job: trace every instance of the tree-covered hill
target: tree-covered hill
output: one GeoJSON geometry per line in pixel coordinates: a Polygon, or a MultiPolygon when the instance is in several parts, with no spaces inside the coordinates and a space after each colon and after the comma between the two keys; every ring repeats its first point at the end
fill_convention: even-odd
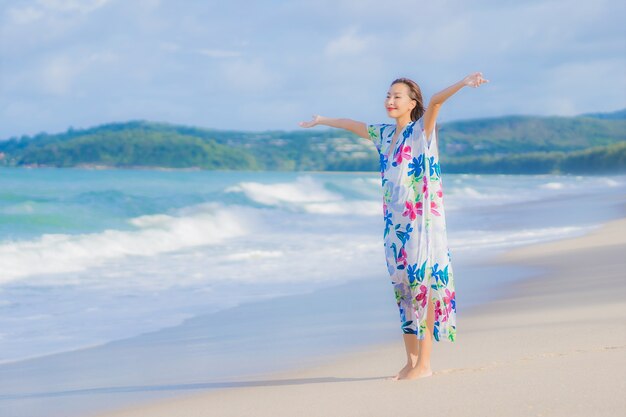
{"type": "MultiPolygon", "coordinates": [[[[70,129],[63,133],[16,137],[0,142],[0,166],[44,166],[67,167],[93,165],[116,167],[155,167],[236,170],[303,170],[378,171],[378,157],[372,142],[340,129],[317,128],[286,131],[244,132],[219,130],[144,121],[130,121],[102,125],[86,129],[70,129]]],[[[442,123],[438,130],[442,169],[447,172],[497,172],[520,173],[575,172],[613,172],[626,170],[626,109],[612,113],[588,114],[572,117],[511,116],[442,123]]]]}
{"type": "Polygon", "coordinates": [[[626,110],[614,113],[565,117],[510,116],[506,117],[452,122],[441,126],[440,133],[440,142],[445,153],[450,156],[473,156],[488,155],[492,156],[533,152],[582,150],[591,147],[626,141],[626,110]]]}
{"type": "Polygon", "coordinates": [[[589,174],[626,173],[626,142],[620,142],[609,145],[600,146],[578,151],[564,152],[557,151],[549,152],[532,152],[501,156],[469,156],[449,159],[441,162],[443,169],[448,172],[467,173],[491,173],[514,174],[522,173],[529,174],[558,173],[589,174]]]}

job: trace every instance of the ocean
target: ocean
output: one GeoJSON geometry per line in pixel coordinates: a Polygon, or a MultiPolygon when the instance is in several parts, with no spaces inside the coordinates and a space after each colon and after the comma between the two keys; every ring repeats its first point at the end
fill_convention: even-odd
{"type": "MultiPolygon", "coordinates": [[[[382,235],[383,227],[380,177],[378,173],[322,173],[50,169],[0,169],[0,363],[104,343],[172,325],[199,314],[212,313],[252,301],[301,293],[358,280],[365,275],[386,276],[382,235]]],[[[443,175],[449,244],[452,258],[464,256],[466,252],[488,253],[507,247],[583,233],[611,214],[597,211],[593,196],[625,192],[625,177],[470,175],[443,175]],[[575,196],[567,207],[549,202],[565,195],[575,196]]]]}
{"type": "MultiPolygon", "coordinates": [[[[382,200],[380,173],[296,172],[249,172],[177,170],[2,168],[0,172],[0,373],[6,383],[0,385],[0,401],[18,397],[27,392],[45,397],[52,388],[71,394],[90,384],[84,381],[72,388],[50,376],[57,372],[40,365],[81,356],[84,364],[97,362],[95,358],[114,357],[126,365],[126,379],[118,383],[146,387],[147,381],[169,385],[193,381],[216,381],[302,363],[302,356],[337,352],[359,344],[401,339],[400,322],[384,260],[382,200]],[[162,350],[144,354],[143,376],[129,375],[136,358],[126,363],[112,352],[119,347],[140,345],[162,350]],[[7,378],[25,378],[25,365],[40,363],[13,391],[7,378]],[[259,351],[253,366],[240,360],[246,350],[259,351]],[[176,355],[177,363],[162,359],[176,355]],[[150,360],[161,364],[150,368],[150,360]]],[[[626,176],[510,175],[446,174],[443,166],[444,199],[450,251],[455,273],[458,313],[497,297],[509,282],[526,277],[533,271],[486,266],[487,259],[510,247],[584,234],[605,221],[622,216],[626,192],[626,176]]],[[[94,376],[93,380],[111,396],[111,386],[94,376]]],[[[98,375],[107,369],[91,370],[98,375]]]]}

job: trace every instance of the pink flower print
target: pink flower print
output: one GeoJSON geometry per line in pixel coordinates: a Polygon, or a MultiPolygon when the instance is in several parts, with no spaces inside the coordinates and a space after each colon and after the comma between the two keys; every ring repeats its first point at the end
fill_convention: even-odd
{"type": "Polygon", "coordinates": [[[428,182],[427,177],[425,174],[423,177],[423,194],[425,199],[428,198],[428,182]]]}
{"type": "Polygon", "coordinates": [[[439,321],[442,315],[443,316],[443,320],[441,321],[446,321],[447,319],[447,315],[443,315],[443,313],[441,306],[441,301],[439,300],[438,299],[434,305],[435,319],[435,321],[439,321]]]}
{"type": "Polygon", "coordinates": [[[417,216],[418,212],[417,211],[417,204],[422,204],[420,203],[414,204],[414,203],[410,201],[406,201],[405,204],[406,210],[401,214],[404,216],[409,216],[410,220],[415,220],[417,216]]]}
{"type": "Polygon", "coordinates": [[[455,297],[455,292],[450,292],[450,290],[446,288],[445,292],[446,294],[443,299],[444,299],[444,303],[446,306],[446,310],[449,315],[450,313],[453,308],[453,304],[455,297]]]}
{"type": "Polygon", "coordinates": [[[443,205],[444,200],[443,199],[444,196],[443,189],[441,186],[439,190],[438,190],[437,194],[439,197],[443,205]]]}
{"type": "Polygon", "coordinates": [[[427,300],[427,288],[425,285],[421,285],[419,291],[420,291],[418,295],[416,296],[416,300],[421,303],[422,308],[426,306],[427,300]]]}
{"type": "Polygon", "coordinates": [[[416,214],[420,215],[421,217],[423,214],[423,204],[422,202],[418,202],[416,203],[415,204],[415,210],[416,214]]]}
{"type": "Polygon", "coordinates": [[[437,211],[438,207],[435,201],[431,201],[430,205],[431,211],[431,213],[437,216],[441,216],[441,214],[437,211]]]}
{"type": "Polygon", "coordinates": [[[400,262],[404,265],[405,269],[408,264],[407,259],[407,255],[406,251],[404,247],[401,247],[398,258],[397,257],[397,262],[400,262]]]}
{"type": "Polygon", "coordinates": [[[396,158],[395,160],[396,164],[400,164],[404,158],[408,160],[411,159],[411,148],[409,145],[405,145],[403,146],[402,146],[400,151],[397,153],[396,158]]]}

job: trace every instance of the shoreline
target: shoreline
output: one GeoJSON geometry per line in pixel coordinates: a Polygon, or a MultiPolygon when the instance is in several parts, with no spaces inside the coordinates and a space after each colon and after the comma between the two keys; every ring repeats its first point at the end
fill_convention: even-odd
{"type": "MultiPolygon", "coordinates": [[[[125,166],[115,166],[95,164],[81,164],[65,167],[60,167],[52,165],[36,165],[8,166],[0,166],[0,168],[11,169],[50,169],[73,170],[100,171],[106,170],[117,171],[151,171],[174,172],[221,172],[230,173],[235,172],[258,173],[274,172],[287,173],[346,174],[376,174],[380,172],[376,170],[367,171],[337,170],[273,170],[261,169],[257,170],[217,169],[197,167],[198,166],[180,168],[159,166],[145,166],[141,165],[125,166]]],[[[501,172],[447,172],[446,175],[474,175],[479,176],[483,175],[510,176],[564,176],[568,177],[587,176],[597,177],[614,176],[622,176],[626,175],[626,171],[618,169],[610,171],[586,172],[570,172],[566,171],[562,172],[521,173],[501,172]]]]}
{"type": "Polygon", "coordinates": [[[422,411],[455,413],[459,415],[561,415],[565,416],[619,413],[626,405],[620,394],[626,387],[626,377],[610,370],[624,369],[626,344],[626,318],[625,285],[620,278],[626,264],[621,255],[626,248],[626,218],[604,222],[601,227],[581,236],[530,244],[509,249],[487,261],[486,266],[500,265],[540,267],[542,271],[503,286],[497,299],[473,306],[466,313],[456,312],[460,335],[455,342],[433,342],[433,377],[410,381],[385,381],[384,378],[401,367],[404,361],[404,347],[400,335],[397,342],[364,346],[346,353],[326,356],[297,369],[233,378],[238,380],[213,384],[196,384],[205,392],[195,392],[169,399],[152,400],[143,404],[87,416],[95,417],[167,416],[185,409],[185,416],[201,416],[203,410],[218,410],[221,416],[249,415],[252,409],[257,416],[301,415],[306,416],[340,415],[345,416],[402,414],[406,395],[423,398],[422,411]],[[490,400],[480,404],[474,401],[479,395],[485,398],[488,391],[490,400]],[[605,321],[591,320],[594,314],[605,321]]]}

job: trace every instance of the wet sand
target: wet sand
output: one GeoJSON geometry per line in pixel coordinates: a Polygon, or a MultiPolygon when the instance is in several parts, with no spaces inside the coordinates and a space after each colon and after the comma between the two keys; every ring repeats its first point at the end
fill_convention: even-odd
{"type": "Polygon", "coordinates": [[[491,264],[533,266],[542,271],[529,278],[511,283],[499,299],[476,307],[466,313],[457,311],[457,341],[434,343],[432,361],[433,376],[416,380],[390,381],[385,378],[396,373],[404,364],[405,356],[401,334],[395,343],[372,346],[329,358],[323,365],[231,381],[228,388],[204,391],[105,413],[89,414],[98,417],[290,416],[453,416],[612,416],[626,414],[626,315],[626,218],[607,223],[585,236],[516,248],[492,260],[491,264]]]}

